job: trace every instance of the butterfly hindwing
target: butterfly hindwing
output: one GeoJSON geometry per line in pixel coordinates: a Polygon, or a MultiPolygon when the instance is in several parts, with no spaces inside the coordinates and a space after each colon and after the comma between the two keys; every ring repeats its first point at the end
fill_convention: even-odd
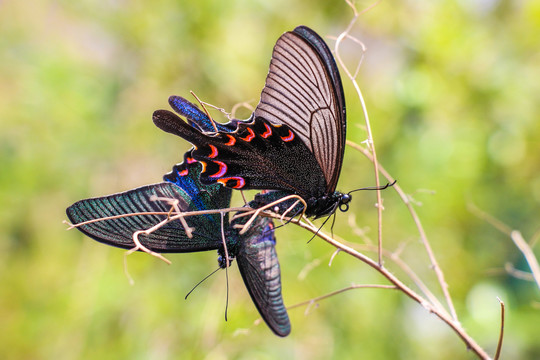
{"type": "Polygon", "coordinates": [[[216,122],[209,118],[207,114],[203,112],[194,104],[182,97],[178,96],[171,96],[169,99],[169,103],[176,113],[186,118],[190,124],[192,126],[203,132],[213,132],[220,131],[224,132],[233,131],[236,129],[236,124],[239,120],[234,120],[225,124],[216,122]]]}
{"type": "Polygon", "coordinates": [[[197,131],[171,112],[164,110],[154,112],[154,123],[163,130],[188,139],[196,148],[193,152],[193,157],[205,165],[201,177],[201,181],[206,184],[220,182],[229,187],[239,189],[267,189],[286,190],[307,198],[322,195],[325,188],[325,180],[316,160],[302,142],[285,126],[275,126],[261,118],[256,118],[252,123],[240,123],[237,131],[230,133],[207,134],[197,131]],[[311,176],[303,177],[297,176],[303,172],[308,172],[311,176]],[[287,154],[295,155],[293,159],[285,158],[287,154]],[[297,160],[301,160],[301,167],[296,166],[297,160]]]}
{"type": "MultiPolygon", "coordinates": [[[[178,207],[185,212],[190,209],[190,195],[174,184],[168,183],[159,183],[141,187],[121,193],[78,201],[69,207],[66,212],[71,222],[77,224],[92,220],[99,220],[77,227],[81,232],[94,239],[105,244],[126,249],[134,248],[133,235],[135,231],[149,229],[167,218],[167,214],[171,209],[171,204],[167,201],[155,199],[173,199],[178,201],[178,207]],[[105,220],[101,219],[113,216],[133,214],[143,212],[153,212],[166,213],[160,215],[134,215],[105,220]]],[[[148,235],[142,235],[138,238],[144,246],[156,252],[188,252],[217,249],[222,243],[205,235],[209,233],[213,233],[216,229],[213,223],[203,220],[199,217],[185,217],[187,224],[195,229],[194,236],[189,238],[179,220],[172,221],[148,235]]]]}
{"type": "Polygon", "coordinates": [[[239,269],[247,289],[252,299],[263,319],[275,334],[283,337],[289,335],[291,327],[288,314],[283,302],[281,290],[281,279],[280,268],[275,247],[274,227],[272,221],[267,218],[257,218],[250,229],[244,234],[239,242],[240,247],[237,256],[237,261],[239,269]]]}

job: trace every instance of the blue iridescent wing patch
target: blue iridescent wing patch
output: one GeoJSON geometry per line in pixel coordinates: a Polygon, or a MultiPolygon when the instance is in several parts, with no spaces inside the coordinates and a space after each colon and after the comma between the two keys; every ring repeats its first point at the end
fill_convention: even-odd
{"type": "MultiPolygon", "coordinates": [[[[109,245],[127,249],[134,248],[133,235],[135,231],[148,229],[167,219],[169,211],[174,211],[170,201],[177,201],[179,210],[184,212],[226,208],[230,202],[230,191],[220,186],[203,186],[198,179],[200,172],[200,164],[196,163],[186,169],[187,172],[180,183],[182,187],[168,182],[149,185],[121,193],[78,201],[67,209],[68,218],[74,224],[115,216],[139,213],[153,212],[162,214],[135,215],[105,220],[101,220],[77,227],[81,232],[98,241],[109,245]]],[[[184,218],[188,226],[194,229],[192,238],[187,236],[185,229],[180,220],[173,220],[148,235],[142,235],[138,238],[144,246],[153,251],[168,253],[188,252],[219,249],[222,245],[221,238],[215,235],[221,233],[221,219],[220,214],[208,214],[184,218]]]]}
{"type": "Polygon", "coordinates": [[[238,120],[233,120],[224,124],[212,120],[194,104],[182,97],[178,96],[171,96],[169,99],[169,103],[176,113],[186,118],[189,124],[200,131],[210,133],[217,132],[233,132],[237,127],[238,120]]]}

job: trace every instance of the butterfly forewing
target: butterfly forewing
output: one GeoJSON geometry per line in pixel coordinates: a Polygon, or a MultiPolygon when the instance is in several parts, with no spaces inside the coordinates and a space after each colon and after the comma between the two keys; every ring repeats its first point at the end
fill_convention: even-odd
{"type": "Polygon", "coordinates": [[[254,113],[255,117],[260,116],[275,124],[286,124],[299,136],[316,158],[324,174],[327,185],[326,191],[330,193],[335,190],[343,158],[345,139],[345,106],[341,81],[337,67],[329,49],[323,40],[309,28],[299,27],[293,31],[283,34],[278,40],[274,48],[269,71],[260,101],[254,113]]]}

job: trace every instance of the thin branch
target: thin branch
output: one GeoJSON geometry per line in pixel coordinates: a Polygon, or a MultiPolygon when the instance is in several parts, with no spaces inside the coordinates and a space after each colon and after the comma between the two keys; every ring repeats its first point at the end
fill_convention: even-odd
{"type": "Polygon", "coordinates": [[[500,332],[497,346],[496,353],[494,357],[494,360],[498,360],[499,359],[502,347],[504,333],[505,317],[505,307],[504,303],[501,299],[497,297],[498,302],[499,301],[501,308],[501,321],[500,332]]]}
{"type": "Polygon", "coordinates": [[[214,120],[209,112],[206,107],[204,102],[201,101],[196,94],[192,91],[189,92],[192,94],[202,107],[208,118],[209,118],[216,133],[218,132],[218,130],[214,120]]]}
{"type": "MultiPolygon", "coordinates": [[[[358,18],[363,12],[359,13],[354,5],[351,1],[347,0],[347,3],[353,11],[354,15],[346,30],[341,33],[337,38],[335,43],[334,52],[337,60],[345,72],[347,76],[351,81],[354,87],[361,105],[365,121],[367,134],[367,139],[372,155],[375,160],[373,162],[374,166],[375,180],[376,186],[380,188],[379,172],[375,146],[374,142],[368,113],[364,98],[355,76],[349,70],[341,58],[339,50],[342,42],[345,38],[351,37],[350,32],[353,26],[356,22],[358,18]]],[[[377,203],[378,225],[378,245],[379,249],[378,260],[382,267],[382,211],[383,209],[381,191],[377,189],[377,203]]],[[[364,11],[366,11],[372,8],[370,7],[364,11]]],[[[373,6],[377,4],[376,2],[373,6]]]]}
{"type": "Polygon", "coordinates": [[[251,114],[255,110],[253,106],[251,105],[249,101],[245,101],[245,102],[238,103],[236,104],[232,107],[230,115],[233,119],[236,118],[236,112],[237,112],[239,108],[245,108],[251,112],[251,114]]]}
{"type": "Polygon", "coordinates": [[[307,305],[311,305],[321,300],[323,300],[347,291],[354,290],[352,289],[368,288],[391,289],[396,291],[397,287],[392,285],[367,284],[360,285],[354,284],[351,286],[337,290],[321,296],[286,307],[288,311],[289,310],[299,307],[307,305]]]}
{"type": "MultiPolygon", "coordinates": [[[[409,211],[418,230],[422,243],[425,248],[431,263],[431,265],[436,275],[449,309],[451,315],[454,321],[458,322],[458,318],[448,289],[448,285],[445,280],[444,274],[439,266],[428,239],[418,216],[412,205],[411,201],[397,183],[392,188],[396,191],[409,211]]],[[[357,144],[348,140],[347,144],[360,152],[367,157],[370,161],[374,161],[374,159],[370,152],[357,144]]],[[[395,179],[379,164],[379,170],[389,182],[393,182],[395,179]]]]}
{"type": "Polygon", "coordinates": [[[506,235],[511,236],[512,230],[511,228],[493,216],[485,212],[479,208],[470,201],[467,205],[468,210],[479,218],[485,221],[490,224],[498,230],[506,235]]]}
{"type": "Polygon", "coordinates": [[[533,274],[523,271],[520,270],[515,268],[513,264],[509,262],[507,262],[506,264],[505,262],[504,270],[511,276],[517,279],[529,281],[535,281],[533,274]]]}
{"type": "Polygon", "coordinates": [[[367,256],[337,241],[323,232],[319,231],[317,227],[313,226],[301,221],[292,218],[287,220],[295,224],[314,233],[318,232],[318,236],[329,244],[358,259],[377,271],[399,290],[418,303],[427,310],[435,315],[453,329],[453,330],[478,357],[482,359],[490,359],[489,355],[479,346],[473,338],[469,336],[465,330],[461,327],[460,323],[449,316],[443,311],[441,311],[398,279],[395,275],[375,261],[367,256]]]}
{"type": "Polygon", "coordinates": [[[117,219],[127,217],[139,216],[154,215],[165,215],[169,216],[167,222],[179,219],[181,217],[185,217],[202,215],[211,214],[216,214],[224,212],[245,212],[252,211],[252,209],[244,207],[234,207],[236,208],[217,209],[198,211],[185,212],[181,212],[174,216],[170,216],[172,212],[141,212],[124,214],[118,215],[99,218],[86,221],[75,224],[72,224],[64,219],[63,221],[64,224],[68,225],[67,231],[81,226],[97,222],[117,219]]]}
{"type": "Polygon", "coordinates": [[[515,244],[524,256],[531,270],[533,276],[538,287],[540,288],[540,267],[538,261],[535,256],[532,250],[527,243],[523,238],[520,232],[516,230],[513,230],[510,235],[515,244]]]}
{"type": "MultiPolygon", "coordinates": [[[[474,214],[484,220],[503,233],[509,236],[525,258],[531,270],[534,280],[540,289],[540,266],[531,247],[524,239],[521,233],[517,230],[513,230],[507,225],[493,216],[483,211],[473,204],[469,202],[468,209],[474,214]]],[[[535,233],[534,237],[536,237],[535,233]]]]}

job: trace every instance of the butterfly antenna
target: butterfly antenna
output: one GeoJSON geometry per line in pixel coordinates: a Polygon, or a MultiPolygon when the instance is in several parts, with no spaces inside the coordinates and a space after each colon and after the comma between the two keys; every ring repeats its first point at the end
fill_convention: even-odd
{"type": "Polygon", "coordinates": [[[348,193],[349,194],[351,194],[353,192],[364,190],[383,190],[389,187],[390,187],[394,186],[397,181],[398,180],[395,180],[391,183],[387,183],[387,184],[383,186],[367,187],[353,190],[348,193]]]}
{"type": "Polygon", "coordinates": [[[226,274],[226,298],[225,315],[225,321],[227,321],[228,304],[229,300],[229,289],[228,272],[228,265],[225,270],[226,274]]]}
{"type": "Polygon", "coordinates": [[[185,297],[185,300],[187,300],[188,296],[201,284],[211,276],[215,274],[220,268],[219,266],[217,269],[213,271],[208,275],[200,281],[189,291],[185,297]]]}
{"type": "Polygon", "coordinates": [[[229,298],[229,288],[228,273],[228,269],[230,265],[228,251],[225,237],[224,226],[224,213],[220,211],[221,219],[221,232],[225,255],[225,260],[226,268],[225,266],[226,280],[226,296],[225,317],[225,321],[227,321],[228,304],[229,298]]]}

